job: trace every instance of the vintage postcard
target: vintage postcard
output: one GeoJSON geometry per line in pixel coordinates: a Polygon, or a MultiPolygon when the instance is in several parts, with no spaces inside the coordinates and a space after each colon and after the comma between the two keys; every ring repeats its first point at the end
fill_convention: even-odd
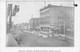
{"type": "MultiPolygon", "coordinates": [[[[80,45],[78,39],[79,41],[79,36],[77,32],[79,28],[78,28],[76,32],[76,28],[79,27],[77,21],[78,23],[78,20],[75,20],[79,18],[75,16],[78,16],[77,11],[79,10],[78,8],[79,6],[79,2],[77,2],[74,0],[50,0],[52,1],[48,0],[40,0],[42,1],[36,0],[19,0],[21,1],[17,0],[7,0],[3,2],[5,7],[4,7],[6,12],[3,13],[7,13],[5,15],[5,25],[6,29],[5,38],[6,39],[5,42],[5,46],[7,51],[5,52],[11,52],[11,51],[14,52],[13,51],[17,50],[16,52],[68,52],[73,51],[71,52],[76,52],[79,45],[80,45]],[[14,50],[12,51],[12,48],[14,50]]],[[[79,50],[78,52],[80,52],[79,50]]]]}
{"type": "Polygon", "coordinates": [[[74,21],[75,23],[74,18],[74,11],[75,9],[73,3],[69,2],[71,3],[57,2],[48,2],[44,1],[40,2],[18,2],[14,1],[16,2],[7,2],[7,14],[6,21],[7,19],[6,25],[7,23],[7,27],[6,31],[7,30],[6,34],[8,39],[6,40],[8,41],[6,46],[9,47],[19,46],[20,47],[74,47],[74,21]]]}

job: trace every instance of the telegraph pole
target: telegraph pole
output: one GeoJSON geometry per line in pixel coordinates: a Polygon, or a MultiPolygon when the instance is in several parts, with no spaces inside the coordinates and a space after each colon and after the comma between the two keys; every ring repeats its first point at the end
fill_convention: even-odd
{"type": "Polygon", "coordinates": [[[64,22],[64,36],[65,34],[65,20],[64,22]]]}
{"type": "Polygon", "coordinates": [[[11,32],[10,31],[12,24],[12,4],[8,4],[7,7],[7,17],[6,15],[8,21],[8,17],[9,19],[9,24],[7,21],[7,32],[11,32]]]}
{"type": "Polygon", "coordinates": [[[46,6],[46,1],[44,1],[44,5],[46,6]]]}
{"type": "Polygon", "coordinates": [[[9,27],[7,27],[9,33],[10,31],[11,33],[12,23],[12,16],[15,16],[18,11],[19,13],[19,6],[17,5],[13,5],[15,6],[12,11],[12,8],[13,4],[8,4],[8,10],[7,8],[8,12],[7,10],[8,14],[7,12],[7,17],[9,17],[9,24],[7,23],[9,27]]]}
{"type": "Polygon", "coordinates": [[[12,24],[12,11],[10,12],[9,21],[9,28],[11,32],[12,24]]]}

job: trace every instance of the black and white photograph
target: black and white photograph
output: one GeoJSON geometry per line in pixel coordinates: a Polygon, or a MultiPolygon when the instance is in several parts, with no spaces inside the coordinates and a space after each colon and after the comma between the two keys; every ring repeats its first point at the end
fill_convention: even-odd
{"type": "Polygon", "coordinates": [[[6,11],[6,47],[74,47],[74,27],[75,19],[74,21],[75,16],[74,12],[75,8],[75,5],[77,8],[77,3],[76,5],[74,1],[72,2],[54,2],[42,1],[38,2],[40,1],[34,2],[35,1],[31,2],[27,1],[26,2],[22,1],[23,2],[19,1],[21,2],[14,1],[16,2],[8,1],[6,3],[6,8],[7,6],[6,11]]]}

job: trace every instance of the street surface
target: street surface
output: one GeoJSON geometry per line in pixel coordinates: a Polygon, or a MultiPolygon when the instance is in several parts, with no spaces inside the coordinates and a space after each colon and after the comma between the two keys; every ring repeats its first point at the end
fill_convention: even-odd
{"type": "Polygon", "coordinates": [[[6,37],[7,35],[6,40],[7,38],[6,45],[8,48],[9,46],[12,47],[18,47],[19,46],[17,42],[14,38],[12,34],[7,34],[6,37]]]}
{"type": "Polygon", "coordinates": [[[67,39],[63,40],[57,37],[52,37],[44,38],[40,36],[38,36],[29,32],[22,32],[24,33],[20,34],[18,38],[22,39],[21,40],[20,44],[19,45],[23,47],[64,47],[73,46],[73,40],[69,40],[67,39]]]}
{"type": "Polygon", "coordinates": [[[74,46],[74,40],[72,39],[67,39],[69,38],[65,39],[62,39],[62,37],[55,36],[49,37],[44,37],[37,35],[33,32],[27,31],[21,31],[23,32],[19,31],[18,32],[17,34],[17,30],[16,33],[11,34],[7,34],[8,39],[7,37],[8,41],[7,44],[8,42],[8,46],[12,46],[13,47],[17,46],[24,47],[70,47],[74,46]]]}

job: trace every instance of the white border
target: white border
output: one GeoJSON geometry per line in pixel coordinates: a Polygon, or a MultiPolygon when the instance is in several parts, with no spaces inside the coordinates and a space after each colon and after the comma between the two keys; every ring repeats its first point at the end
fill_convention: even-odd
{"type": "Polygon", "coordinates": [[[6,38],[6,30],[5,32],[6,28],[6,9],[5,11],[6,7],[6,2],[4,1],[0,1],[0,36],[1,34],[0,39],[0,52],[18,52],[18,50],[61,50],[61,52],[80,52],[80,31],[79,33],[80,29],[80,1],[76,1],[76,2],[78,5],[78,7],[75,7],[75,42],[74,40],[75,44],[75,47],[6,47],[5,43],[6,45],[6,40],[5,42],[6,38]]]}

